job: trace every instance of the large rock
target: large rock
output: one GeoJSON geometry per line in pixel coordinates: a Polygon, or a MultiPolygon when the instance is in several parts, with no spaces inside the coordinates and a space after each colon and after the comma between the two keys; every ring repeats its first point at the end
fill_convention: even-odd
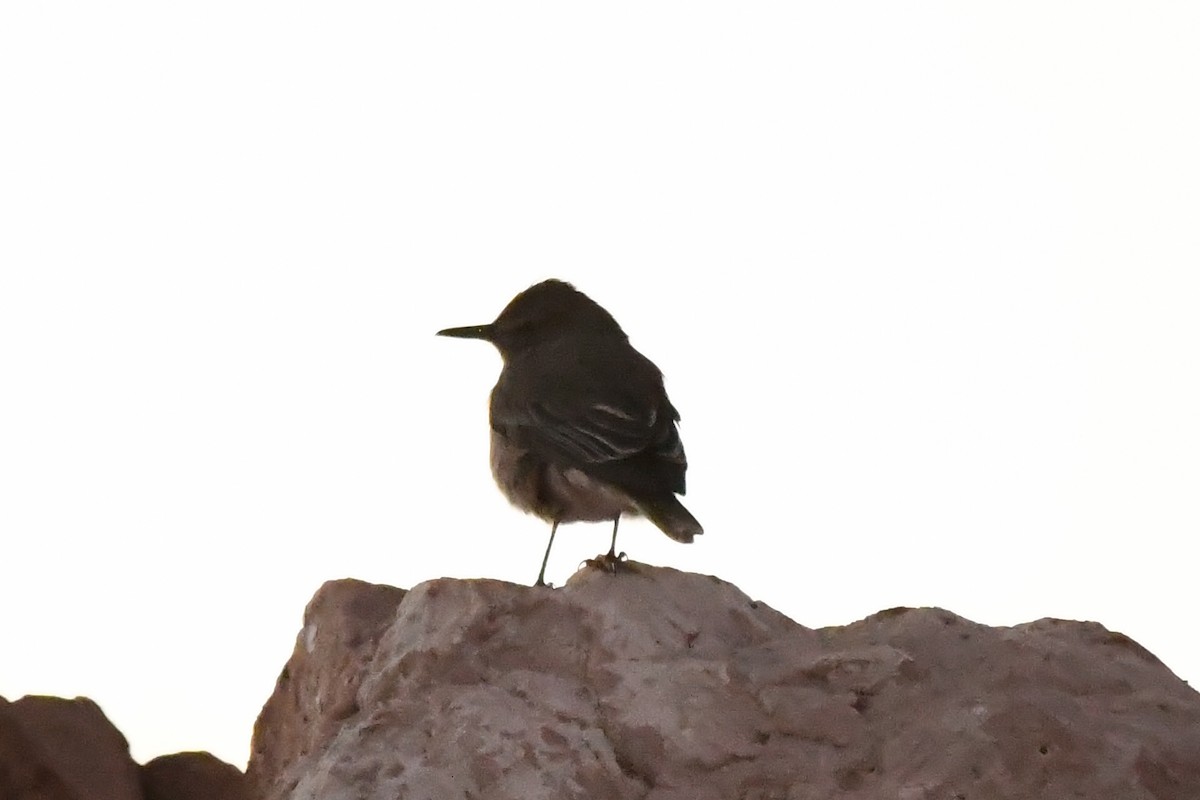
{"type": "Polygon", "coordinates": [[[1096,624],[1045,620],[1009,628],[984,627],[939,609],[894,609],[844,627],[811,631],[716,578],[632,564],[629,572],[580,571],[562,590],[535,589],[494,581],[431,580],[407,592],[355,582],[327,583],[310,604],[294,655],[257,724],[250,770],[255,797],[270,800],[633,798],[651,800],[883,798],[902,800],[990,800],[1081,797],[1121,800],[1197,800],[1200,796],[1200,697],[1139,645],[1096,624]]]}
{"type": "Polygon", "coordinates": [[[179,753],[162,756],[147,762],[141,769],[141,782],[144,800],[248,800],[250,796],[245,776],[240,770],[207,752],[200,751],[179,753]]]}
{"type": "Polygon", "coordinates": [[[128,744],[95,703],[86,697],[70,700],[54,697],[28,696],[11,703],[0,697],[0,800],[247,800],[249,796],[245,776],[236,768],[207,753],[185,753],[160,757],[139,768],[130,756],[128,744]]]}
{"type": "MultiPolygon", "coordinates": [[[[276,688],[256,722],[252,744],[252,756],[245,776],[252,787],[272,786],[279,794],[297,780],[289,766],[308,763],[309,756],[322,750],[347,720],[359,715],[358,692],[365,665],[375,653],[379,641],[405,594],[404,590],[352,580],[327,582],[314,596],[305,611],[303,628],[297,640],[294,652],[278,679],[276,688]]],[[[261,798],[261,790],[252,795],[261,798]]]]}
{"type": "Polygon", "coordinates": [[[55,697],[27,696],[11,703],[0,700],[0,797],[4,800],[141,800],[138,767],[130,756],[127,741],[112,725],[94,702],[85,698],[70,700],[55,697]]]}

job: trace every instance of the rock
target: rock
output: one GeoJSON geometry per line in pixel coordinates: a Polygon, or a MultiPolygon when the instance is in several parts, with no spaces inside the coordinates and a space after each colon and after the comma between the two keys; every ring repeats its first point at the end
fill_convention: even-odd
{"type": "MultiPolygon", "coordinates": [[[[322,748],[341,728],[345,720],[358,716],[358,691],[365,663],[374,655],[380,638],[391,622],[406,591],[349,579],[324,583],[308,605],[293,654],[278,679],[276,688],[255,724],[251,758],[246,774],[250,787],[274,786],[288,788],[299,779],[289,767],[308,763],[307,757],[322,748]]],[[[253,797],[262,798],[262,791],[255,791],[253,797]]]]}
{"type": "Polygon", "coordinates": [[[244,774],[235,767],[206,752],[186,752],[157,757],[141,767],[141,783],[144,800],[249,800],[248,786],[244,774]]]}
{"type": "Polygon", "coordinates": [[[0,800],[248,800],[246,777],[236,768],[207,753],[185,753],[157,758],[140,769],[130,756],[127,742],[93,701],[86,698],[67,699],[29,695],[11,703],[0,697],[0,800]]]}
{"type": "Polygon", "coordinates": [[[0,797],[4,800],[142,800],[137,766],[131,758],[126,740],[110,723],[96,704],[85,698],[70,700],[52,697],[28,696],[13,702],[0,701],[0,797]]]}
{"type": "Polygon", "coordinates": [[[716,578],[639,565],[615,575],[585,568],[557,591],[484,580],[435,580],[407,591],[348,581],[325,584],[308,607],[298,645],[256,727],[250,768],[254,797],[269,800],[636,798],[647,800],[890,798],[902,800],[1028,800],[1074,796],[1131,800],[1195,800],[1200,797],[1200,696],[1136,643],[1097,624],[1045,620],[1009,628],[979,625],[939,609],[893,609],[844,627],[808,630],[716,578]]]}

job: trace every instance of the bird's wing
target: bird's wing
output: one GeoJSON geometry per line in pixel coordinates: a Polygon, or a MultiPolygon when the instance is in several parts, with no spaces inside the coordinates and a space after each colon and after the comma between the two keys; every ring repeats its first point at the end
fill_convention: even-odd
{"type": "Polygon", "coordinates": [[[632,403],[599,402],[580,397],[570,401],[543,398],[523,404],[493,403],[492,426],[507,438],[552,463],[573,466],[637,495],[645,491],[683,493],[686,458],[676,425],[678,413],[663,394],[656,402],[632,403]]]}
{"type": "Polygon", "coordinates": [[[557,402],[540,398],[521,405],[504,404],[493,410],[493,425],[500,431],[514,436],[519,444],[552,457],[556,461],[581,465],[602,463],[629,458],[643,451],[654,441],[658,412],[653,407],[626,408],[599,402],[557,402]]]}
{"type": "Polygon", "coordinates": [[[615,358],[610,349],[573,341],[548,345],[546,350],[508,362],[491,397],[491,426],[501,435],[550,464],[576,468],[639,497],[684,492],[686,460],[676,425],[679,415],[666,396],[661,374],[653,364],[630,348],[623,358],[615,358]],[[576,369],[563,369],[561,365],[574,363],[576,369]]]}

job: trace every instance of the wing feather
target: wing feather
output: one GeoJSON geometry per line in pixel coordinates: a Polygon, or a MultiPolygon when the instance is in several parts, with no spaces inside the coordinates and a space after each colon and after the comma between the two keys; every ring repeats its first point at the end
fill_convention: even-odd
{"type": "Polygon", "coordinates": [[[666,396],[660,372],[638,354],[638,369],[615,375],[602,364],[590,364],[591,369],[573,375],[582,380],[568,387],[562,383],[562,374],[542,367],[555,361],[549,358],[525,369],[523,364],[512,364],[492,394],[491,426],[506,438],[548,462],[576,468],[638,496],[665,492],[683,493],[686,460],[676,424],[679,415],[666,396]],[[516,386],[533,389],[516,392],[516,386]]]}

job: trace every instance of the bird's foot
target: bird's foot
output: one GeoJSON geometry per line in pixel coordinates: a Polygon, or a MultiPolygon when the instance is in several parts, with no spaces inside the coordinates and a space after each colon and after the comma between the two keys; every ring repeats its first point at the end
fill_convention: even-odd
{"type": "Polygon", "coordinates": [[[587,559],[584,563],[589,567],[603,570],[613,574],[623,570],[629,570],[627,553],[623,552],[617,554],[610,550],[609,552],[591,559],[587,559]]]}

